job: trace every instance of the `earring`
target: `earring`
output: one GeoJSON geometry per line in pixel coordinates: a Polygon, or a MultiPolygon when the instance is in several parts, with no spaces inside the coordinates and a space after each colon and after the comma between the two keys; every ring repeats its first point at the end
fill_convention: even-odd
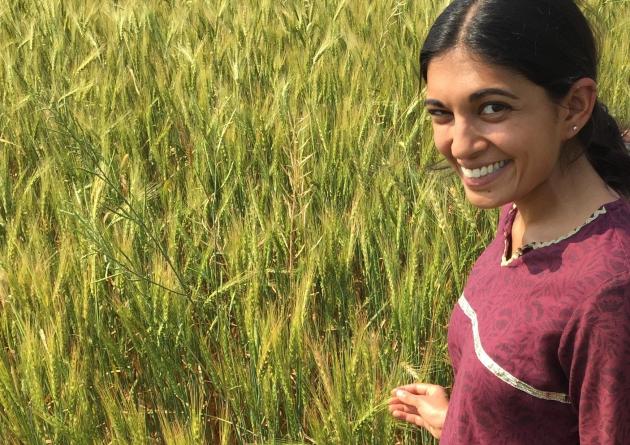
{"type": "Polygon", "coordinates": [[[575,124],[572,128],[572,130],[573,132],[577,132],[578,128],[575,124]]]}

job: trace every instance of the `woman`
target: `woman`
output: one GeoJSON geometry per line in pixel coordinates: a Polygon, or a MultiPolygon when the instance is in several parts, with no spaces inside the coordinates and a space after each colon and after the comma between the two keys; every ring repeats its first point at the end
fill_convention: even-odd
{"type": "Polygon", "coordinates": [[[421,52],[420,63],[427,89],[426,108],[432,119],[436,147],[460,177],[469,201],[480,208],[502,208],[496,237],[476,262],[449,322],[448,347],[456,375],[450,400],[443,387],[422,382],[393,389],[389,408],[394,417],[426,428],[444,444],[630,444],[630,201],[630,157],[616,123],[597,99],[597,53],[590,26],[572,0],[456,0],[442,13],[430,31],[421,52]]]}

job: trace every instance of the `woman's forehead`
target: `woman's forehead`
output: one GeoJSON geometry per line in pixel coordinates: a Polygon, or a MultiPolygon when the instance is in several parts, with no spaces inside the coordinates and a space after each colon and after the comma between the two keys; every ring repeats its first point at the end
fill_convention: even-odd
{"type": "Polygon", "coordinates": [[[428,66],[427,77],[427,96],[437,95],[442,96],[447,96],[463,94],[467,96],[478,90],[491,88],[502,89],[516,92],[523,92],[528,89],[538,87],[520,74],[506,68],[484,62],[480,57],[465,49],[457,47],[433,59],[428,66]]]}

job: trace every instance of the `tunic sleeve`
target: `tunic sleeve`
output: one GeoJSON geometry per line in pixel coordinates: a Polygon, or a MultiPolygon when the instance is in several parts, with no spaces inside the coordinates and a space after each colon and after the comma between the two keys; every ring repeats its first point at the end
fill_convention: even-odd
{"type": "Polygon", "coordinates": [[[578,416],[580,444],[630,444],[630,278],[625,275],[609,282],[598,291],[596,295],[585,300],[575,311],[564,330],[559,344],[559,360],[569,381],[569,398],[578,416]]]}

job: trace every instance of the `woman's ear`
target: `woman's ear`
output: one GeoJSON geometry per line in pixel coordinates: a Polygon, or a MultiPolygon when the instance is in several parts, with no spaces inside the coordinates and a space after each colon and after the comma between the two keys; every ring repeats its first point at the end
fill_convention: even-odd
{"type": "Polygon", "coordinates": [[[562,102],[563,107],[566,111],[564,118],[563,124],[567,140],[572,138],[577,135],[582,128],[586,125],[590,118],[597,100],[597,84],[592,78],[582,78],[574,83],[562,102]]]}

